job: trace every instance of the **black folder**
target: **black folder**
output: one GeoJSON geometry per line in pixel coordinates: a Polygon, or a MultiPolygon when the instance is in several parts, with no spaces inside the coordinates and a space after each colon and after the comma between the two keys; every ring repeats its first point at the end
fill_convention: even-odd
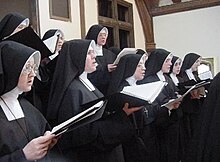
{"type": "MultiPolygon", "coordinates": [[[[107,102],[108,101],[101,101],[100,99],[100,101],[83,111],[76,115],[64,122],[54,127],[51,132],[57,136],[58,136],[64,133],[72,131],[75,129],[90,123],[95,121],[101,118],[105,110],[105,109],[107,102]]],[[[88,106],[90,106],[89,104],[88,106]]]]}

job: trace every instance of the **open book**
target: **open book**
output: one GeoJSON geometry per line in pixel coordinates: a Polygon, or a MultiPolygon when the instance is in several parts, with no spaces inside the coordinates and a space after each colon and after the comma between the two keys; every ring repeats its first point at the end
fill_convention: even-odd
{"type": "Polygon", "coordinates": [[[55,53],[56,51],[57,44],[59,39],[59,36],[57,35],[55,35],[43,41],[44,43],[51,52],[51,53],[55,53]]]}
{"type": "Polygon", "coordinates": [[[198,76],[201,80],[212,79],[213,79],[213,76],[211,71],[206,71],[204,72],[199,74],[198,76]]]}
{"type": "Polygon", "coordinates": [[[172,99],[170,100],[166,103],[160,106],[162,107],[164,106],[168,108],[168,109],[172,109],[172,105],[175,103],[182,101],[183,98],[193,90],[196,89],[200,88],[206,85],[210,84],[210,81],[204,81],[200,82],[192,86],[185,86],[185,88],[189,89],[182,95],[175,99],[172,99]]]}
{"type": "Polygon", "coordinates": [[[94,104],[100,101],[100,100],[104,100],[108,101],[105,110],[108,111],[116,111],[121,109],[124,107],[125,103],[129,103],[129,107],[136,107],[143,106],[149,104],[151,104],[156,98],[162,90],[166,82],[158,81],[156,82],[148,83],[140,85],[132,86],[123,87],[125,88],[122,91],[118,92],[117,92],[108,96],[103,97],[95,101],[90,102],[84,105],[81,106],[84,106],[89,107],[89,106],[94,104]]]}
{"type": "Polygon", "coordinates": [[[117,57],[114,62],[113,64],[118,64],[120,59],[120,58],[128,54],[134,54],[135,53],[136,54],[137,53],[137,49],[135,48],[124,48],[117,56],[117,57]]]}
{"type": "Polygon", "coordinates": [[[161,91],[166,83],[167,82],[159,81],[155,81],[157,82],[153,82],[139,85],[133,86],[128,86],[124,87],[122,91],[119,93],[121,93],[132,96],[138,98],[139,98],[148,102],[148,103],[152,103],[154,101],[161,91]]]}
{"type": "Polygon", "coordinates": [[[107,103],[106,101],[99,101],[99,102],[87,109],[69,119],[62,123],[54,127],[51,132],[57,136],[58,136],[66,132],[72,131],[77,128],[84,125],[88,124],[96,120],[97,120],[102,117],[102,115],[105,109],[105,107],[107,103]]]}

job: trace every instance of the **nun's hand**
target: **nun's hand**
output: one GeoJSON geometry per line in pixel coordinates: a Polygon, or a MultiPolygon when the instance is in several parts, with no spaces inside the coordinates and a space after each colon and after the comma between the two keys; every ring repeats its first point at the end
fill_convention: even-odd
{"type": "Polygon", "coordinates": [[[47,153],[50,148],[50,146],[53,140],[56,136],[50,133],[46,133],[44,134],[46,135],[35,138],[28,143],[23,149],[24,154],[27,160],[30,161],[38,160],[43,158],[47,153]]]}
{"type": "Polygon", "coordinates": [[[111,72],[115,70],[117,66],[118,65],[112,64],[108,64],[108,71],[111,72]]]}
{"type": "Polygon", "coordinates": [[[134,112],[135,112],[141,109],[142,107],[143,106],[137,107],[130,107],[129,109],[129,104],[127,103],[126,102],[123,108],[123,110],[127,115],[128,116],[134,112]]]}
{"type": "Polygon", "coordinates": [[[190,93],[191,95],[191,99],[200,99],[201,95],[200,97],[200,93],[199,89],[194,89],[196,90],[192,90],[190,93]]]}

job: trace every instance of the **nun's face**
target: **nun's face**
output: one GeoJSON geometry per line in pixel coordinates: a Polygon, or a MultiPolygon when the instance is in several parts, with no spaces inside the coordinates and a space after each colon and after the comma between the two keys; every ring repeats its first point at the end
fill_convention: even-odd
{"type": "Polygon", "coordinates": [[[145,69],[146,71],[145,64],[145,63],[148,57],[147,55],[143,55],[140,60],[137,66],[135,71],[134,76],[136,80],[142,80],[144,78],[145,74],[145,69]]]}
{"type": "Polygon", "coordinates": [[[172,72],[177,75],[178,73],[179,75],[181,67],[182,63],[182,62],[179,58],[175,63],[173,67],[173,71],[172,72]]]}
{"type": "Polygon", "coordinates": [[[142,59],[141,59],[137,66],[136,70],[135,71],[134,76],[136,80],[142,80],[144,78],[145,74],[145,69],[146,71],[145,65],[145,61],[142,59]]]}
{"type": "Polygon", "coordinates": [[[59,37],[56,50],[59,51],[60,51],[64,42],[64,37],[60,35],[59,36],[59,37]]]}
{"type": "Polygon", "coordinates": [[[22,91],[25,92],[27,92],[31,90],[31,86],[33,85],[34,77],[35,77],[37,72],[37,67],[35,63],[34,65],[34,59],[33,57],[28,61],[27,61],[20,75],[17,87],[22,91]]]}
{"type": "Polygon", "coordinates": [[[89,50],[87,54],[85,66],[85,72],[90,73],[94,72],[96,69],[97,64],[96,61],[95,57],[96,59],[96,55],[94,51],[95,50],[89,50]]]}
{"type": "Polygon", "coordinates": [[[168,57],[164,62],[162,66],[162,69],[161,69],[163,73],[169,73],[171,65],[172,65],[172,61],[171,63],[172,58],[170,57],[168,57]]]}
{"type": "Polygon", "coordinates": [[[102,33],[100,32],[97,39],[97,44],[100,46],[104,46],[106,43],[107,38],[107,34],[104,32],[102,33]]]}
{"type": "Polygon", "coordinates": [[[202,59],[202,57],[201,57],[199,58],[198,58],[194,64],[193,64],[191,68],[193,72],[194,71],[197,71],[198,70],[198,66],[200,66],[202,59]]]}

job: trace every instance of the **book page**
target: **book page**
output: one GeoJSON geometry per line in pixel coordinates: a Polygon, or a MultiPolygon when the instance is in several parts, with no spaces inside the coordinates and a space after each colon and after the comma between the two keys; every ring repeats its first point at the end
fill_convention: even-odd
{"type": "Polygon", "coordinates": [[[117,57],[113,64],[118,64],[121,57],[126,56],[124,55],[135,53],[136,54],[137,53],[137,49],[135,48],[124,48],[117,56],[117,57]]]}
{"type": "Polygon", "coordinates": [[[167,82],[159,81],[155,81],[157,82],[153,82],[145,84],[144,84],[133,86],[128,86],[124,87],[122,91],[120,92],[122,93],[139,98],[144,100],[148,102],[148,103],[152,103],[154,101],[161,91],[166,83],[167,82]]]}
{"type": "Polygon", "coordinates": [[[207,71],[205,72],[201,73],[197,76],[202,80],[211,79],[213,79],[213,76],[211,71],[207,71]]]}

